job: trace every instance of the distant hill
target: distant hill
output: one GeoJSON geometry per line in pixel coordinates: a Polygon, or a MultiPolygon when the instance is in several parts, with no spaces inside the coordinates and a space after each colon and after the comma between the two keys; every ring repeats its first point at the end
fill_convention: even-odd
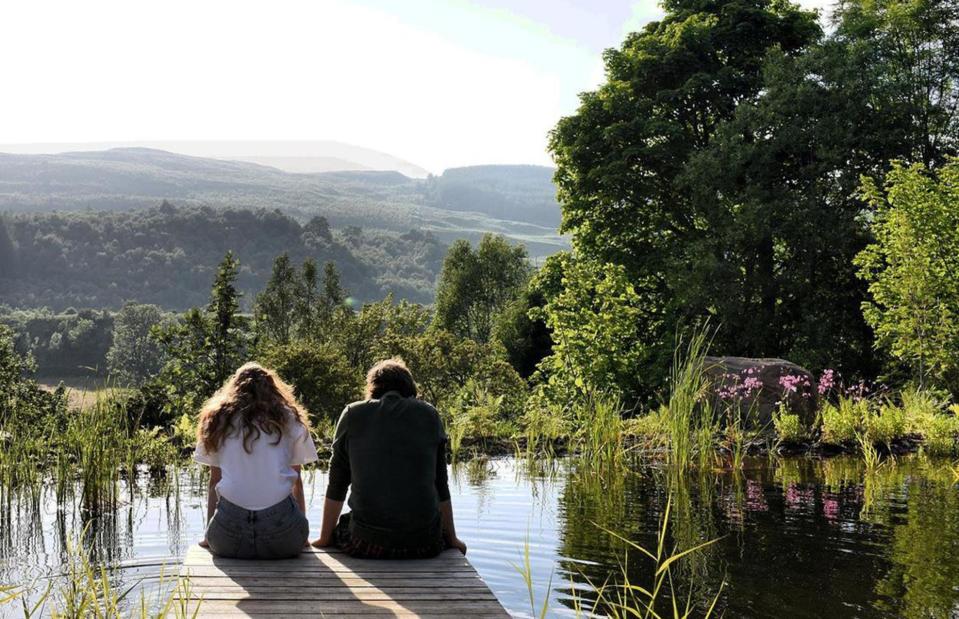
{"type": "Polygon", "coordinates": [[[250,162],[275,167],[284,171],[298,173],[314,173],[332,171],[365,170],[394,170],[412,178],[425,178],[429,173],[419,166],[389,154],[358,146],[327,140],[323,141],[160,141],[128,143],[119,142],[22,144],[0,145],[0,152],[27,154],[43,154],[107,150],[118,148],[147,148],[192,156],[250,162]]]}
{"type": "Polygon", "coordinates": [[[440,176],[429,178],[431,204],[437,207],[450,210],[478,212],[499,219],[511,219],[520,217],[525,221],[557,229],[560,223],[560,210],[556,201],[555,190],[552,180],[554,169],[545,167],[528,165],[487,165],[448,169],[440,176]]]}
{"type": "MultiPolygon", "coordinates": [[[[183,155],[149,148],[119,148],[101,151],[71,152],[59,154],[0,154],[0,211],[17,213],[102,210],[123,211],[152,208],[166,198],[179,206],[203,206],[240,209],[277,209],[303,223],[320,214],[336,229],[351,226],[402,234],[414,229],[430,232],[443,243],[458,238],[476,239],[486,232],[496,232],[526,244],[533,258],[541,258],[568,246],[567,240],[558,235],[559,213],[549,168],[530,166],[481,166],[447,170],[441,175],[418,180],[396,170],[354,170],[318,173],[293,173],[258,163],[183,155]]],[[[270,151],[255,158],[269,161],[270,151]]]]}

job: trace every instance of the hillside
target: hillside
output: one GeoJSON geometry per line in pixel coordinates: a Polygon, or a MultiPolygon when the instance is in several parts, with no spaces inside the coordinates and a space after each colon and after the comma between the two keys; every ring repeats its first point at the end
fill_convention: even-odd
{"type": "Polygon", "coordinates": [[[458,238],[476,239],[485,232],[499,233],[525,243],[533,257],[543,257],[569,245],[557,232],[560,210],[555,201],[550,168],[529,166],[487,166],[447,170],[443,175],[416,180],[395,171],[346,171],[302,174],[254,163],[189,156],[145,148],[123,148],[111,150],[54,154],[0,154],[0,212],[35,212],[104,210],[121,211],[147,209],[167,199],[181,206],[205,206],[244,209],[276,209],[302,222],[321,214],[336,229],[352,226],[401,234],[415,229],[433,233],[443,243],[458,238]]]}
{"type": "Polygon", "coordinates": [[[28,154],[61,153],[81,151],[98,151],[127,148],[143,148],[166,151],[197,157],[248,162],[271,166],[288,172],[305,173],[352,170],[375,170],[396,171],[412,178],[426,178],[430,172],[410,162],[383,152],[350,144],[328,140],[267,141],[231,140],[227,141],[149,141],[127,142],[14,144],[0,144],[0,152],[28,154]]]}
{"type": "Polygon", "coordinates": [[[352,227],[332,231],[324,218],[316,216],[304,224],[276,210],[213,209],[208,207],[177,208],[166,202],[159,206],[135,211],[75,213],[21,213],[0,217],[0,303],[15,307],[49,307],[57,312],[69,308],[118,308],[127,300],[158,304],[166,309],[179,310],[206,304],[217,264],[229,249],[242,261],[237,287],[245,293],[247,308],[253,293],[263,288],[270,274],[274,258],[285,251],[298,266],[308,257],[321,264],[332,260],[340,270],[345,288],[360,301],[379,299],[391,291],[398,297],[429,304],[432,300],[435,281],[447,248],[431,234],[414,230],[398,234],[352,227]]]}

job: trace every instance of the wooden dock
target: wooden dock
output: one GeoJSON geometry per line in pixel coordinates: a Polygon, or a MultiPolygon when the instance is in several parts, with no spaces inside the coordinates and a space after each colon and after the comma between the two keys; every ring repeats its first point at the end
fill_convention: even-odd
{"type": "Polygon", "coordinates": [[[200,617],[276,617],[297,616],[330,617],[375,615],[379,616],[440,618],[495,617],[510,617],[466,558],[456,550],[448,550],[434,559],[401,561],[355,559],[335,550],[307,550],[295,560],[257,561],[218,558],[198,546],[192,546],[187,554],[179,574],[188,580],[187,603],[190,614],[198,607],[200,617]]]}

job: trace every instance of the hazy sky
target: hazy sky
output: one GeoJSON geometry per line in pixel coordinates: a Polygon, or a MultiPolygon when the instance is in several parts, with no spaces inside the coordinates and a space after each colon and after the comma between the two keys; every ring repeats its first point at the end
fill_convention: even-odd
{"type": "MultiPolygon", "coordinates": [[[[545,150],[546,134],[559,117],[575,110],[577,93],[596,86],[602,78],[601,50],[619,44],[624,34],[659,15],[655,2],[616,0],[358,0],[163,0],[13,0],[0,4],[0,82],[0,143],[165,140],[336,140],[385,151],[436,172],[448,167],[482,163],[551,163],[545,150]]],[[[822,6],[829,0],[803,0],[804,6],[822,6]]]]}

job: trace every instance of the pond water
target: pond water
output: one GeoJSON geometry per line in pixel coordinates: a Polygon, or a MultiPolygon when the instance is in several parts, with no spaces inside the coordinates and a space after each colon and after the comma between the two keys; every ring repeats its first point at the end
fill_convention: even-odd
{"type": "MultiPolygon", "coordinates": [[[[528,589],[514,566],[522,564],[527,543],[537,612],[548,594],[549,616],[573,616],[574,588],[589,606],[588,584],[621,577],[626,548],[609,530],[653,550],[667,502],[670,506],[669,545],[684,549],[711,540],[719,541],[691,555],[676,570],[675,591],[707,606],[718,593],[718,606],[730,617],[959,617],[959,485],[950,464],[910,455],[866,473],[860,461],[851,458],[754,460],[739,474],[720,471],[679,477],[660,467],[638,463],[615,470],[590,470],[569,459],[531,462],[509,458],[475,461],[453,468],[451,482],[458,531],[469,546],[469,558],[503,604],[516,616],[532,616],[528,589]]],[[[201,536],[205,505],[204,483],[191,468],[161,482],[142,480],[133,496],[112,515],[91,519],[86,536],[104,562],[117,567],[116,582],[143,588],[151,596],[160,586],[160,573],[175,571],[177,559],[201,536]]],[[[5,500],[0,517],[0,583],[44,582],[44,577],[61,569],[66,544],[87,525],[74,503],[57,504],[51,487],[32,496],[5,500]]],[[[314,530],[320,519],[325,473],[307,474],[307,499],[314,530]]],[[[626,571],[632,583],[649,584],[651,563],[633,550],[626,571]]],[[[0,612],[15,617],[20,609],[7,605],[0,612]]]]}

